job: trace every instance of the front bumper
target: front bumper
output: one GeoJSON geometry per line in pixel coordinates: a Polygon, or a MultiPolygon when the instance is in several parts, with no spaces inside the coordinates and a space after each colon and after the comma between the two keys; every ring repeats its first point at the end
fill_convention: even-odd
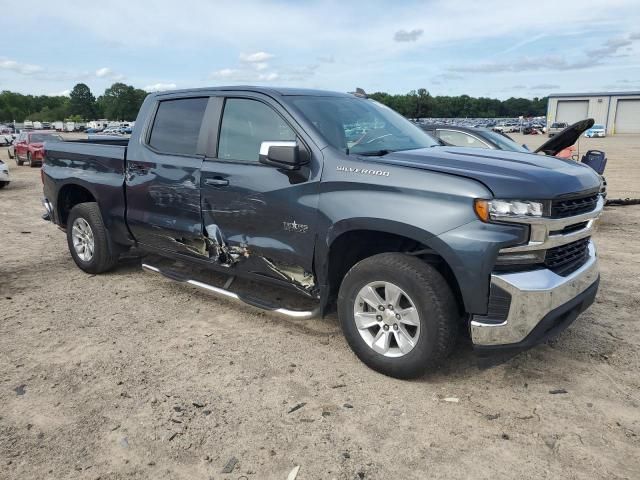
{"type": "Polygon", "coordinates": [[[10,178],[9,173],[7,170],[0,170],[0,182],[10,182],[10,178]]]}
{"type": "Polygon", "coordinates": [[[510,273],[496,273],[491,275],[491,289],[501,293],[503,311],[505,303],[511,302],[505,307],[509,309],[504,320],[497,321],[489,316],[474,316],[470,323],[471,338],[477,351],[486,352],[497,350],[523,350],[543,341],[565,327],[592,303],[596,295],[599,279],[598,261],[594,243],[590,242],[588,249],[588,259],[580,268],[567,276],[560,276],[547,269],[510,273]]]}

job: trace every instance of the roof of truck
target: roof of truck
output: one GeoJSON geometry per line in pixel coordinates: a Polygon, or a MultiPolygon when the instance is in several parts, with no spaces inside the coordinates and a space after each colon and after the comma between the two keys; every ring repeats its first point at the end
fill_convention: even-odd
{"type": "Polygon", "coordinates": [[[236,85],[234,86],[224,86],[197,88],[190,89],[174,90],[159,92],[152,94],[159,96],[180,93],[192,93],[216,91],[247,91],[266,94],[271,96],[275,95],[286,96],[321,96],[344,97],[349,97],[353,95],[343,92],[338,92],[314,89],[295,88],[287,87],[271,87],[244,85],[236,85]]]}

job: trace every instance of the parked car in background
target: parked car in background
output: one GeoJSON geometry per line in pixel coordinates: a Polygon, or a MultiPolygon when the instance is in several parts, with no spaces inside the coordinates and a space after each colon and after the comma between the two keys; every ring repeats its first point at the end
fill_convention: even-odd
{"type": "Polygon", "coordinates": [[[42,164],[44,156],[44,142],[63,141],[62,137],[53,131],[29,131],[22,132],[16,141],[14,147],[14,153],[16,164],[20,166],[24,163],[32,167],[34,167],[42,164]]]}
{"type": "Polygon", "coordinates": [[[101,131],[100,133],[103,135],[113,135],[117,136],[122,134],[120,130],[120,127],[117,127],[113,126],[115,127],[108,127],[101,131]]]}
{"type": "Polygon", "coordinates": [[[96,134],[101,132],[105,129],[101,128],[88,128],[84,131],[88,134],[96,134]]]}
{"type": "Polygon", "coordinates": [[[603,124],[595,124],[585,132],[584,136],[589,138],[598,137],[602,137],[600,138],[606,137],[606,130],[603,124]]]}
{"type": "Polygon", "coordinates": [[[593,119],[586,119],[570,126],[532,152],[524,145],[520,145],[507,135],[483,128],[466,127],[447,125],[421,125],[422,129],[439,140],[445,145],[463,147],[480,148],[529,153],[543,153],[560,158],[571,159],[577,150],[573,146],[583,132],[588,130],[593,124],[593,119]]]}
{"type": "Polygon", "coordinates": [[[569,126],[566,122],[555,122],[549,127],[548,132],[548,136],[551,137],[560,132],[569,126]]]}
{"type": "Polygon", "coordinates": [[[457,126],[438,124],[421,125],[421,128],[432,136],[442,141],[444,145],[512,151],[516,152],[531,153],[525,146],[520,145],[507,135],[484,128],[457,126]]]}
{"type": "Polygon", "coordinates": [[[0,135],[0,146],[9,146],[13,143],[14,137],[9,133],[3,133],[1,134],[0,135]]]}
{"type": "Polygon", "coordinates": [[[8,167],[1,159],[0,161],[0,190],[10,184],[10,177],[8,167]]]}

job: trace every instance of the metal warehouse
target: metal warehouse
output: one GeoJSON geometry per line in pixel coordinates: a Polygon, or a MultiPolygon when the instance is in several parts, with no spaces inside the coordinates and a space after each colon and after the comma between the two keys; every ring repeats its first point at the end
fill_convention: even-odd
{"type": "Polygon", "coordinates": [[[551,94],[548,99],[547,120],[548,124],[555,122],[566,122],[570,124],[586,118],[593,118],[596,124],[604,124],[608,134],[640,133],[640,91],[632,92],[609,92],[574,94],[551,94]]]}

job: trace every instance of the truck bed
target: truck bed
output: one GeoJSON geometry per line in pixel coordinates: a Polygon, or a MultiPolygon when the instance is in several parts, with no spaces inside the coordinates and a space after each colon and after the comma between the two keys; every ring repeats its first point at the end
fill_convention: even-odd
{"type": "Polygon", "coordinates": [[[58,199],[65,199],[65,189],[82,187],[99,203],[105,223],[118,241],[125,242],[130,238],[125,221],[126,202],[124,185],[128,139],[112,138],[107,137],[103,139],[88,139],[45,143],[45,160],[43,166],[43,171],[50,181],[45,182],[44,189],[45,196],[57,204],[58,199]]]}

